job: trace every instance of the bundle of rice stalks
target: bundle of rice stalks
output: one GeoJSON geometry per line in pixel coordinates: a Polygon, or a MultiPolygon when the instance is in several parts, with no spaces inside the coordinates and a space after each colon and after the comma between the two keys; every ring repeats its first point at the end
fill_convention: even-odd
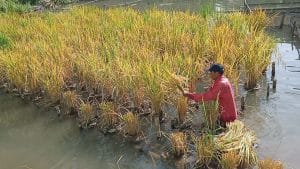
{"type": "Polygon", "coordinates": [[[125,123],[125,131],[128,135],[132,136],[136,136],[139,132],[140,129],[139,120],[138,116],[133,114],[132,112],[130,112],[126,113],[126,114],[122,116],[122,118],[125,123]]]}
{"type": "Polygon", "coordinates": [[[208,102],[203,102],[203,106],[202,104],[204,116],[206,124],[209,129],[214,132],[217,125],[217,123],[219,116],[219,102],[217,101],[206,101],[208,102]]]}
{"type": "Polygon", "coordinates": [[[201,166],[208,166],[212,161],[215,158],[216,154],[216,147],[214,139],[212,135],[204,135],[198,138],[194,138],[194,140],[196,147],[197,156],[198,162],[200,165],[201,166]]]}
{"type": "Polygon", "coordinates": [[[120,118],[119,117],[118,113],[115,111],[115,107],[113,102],[103,102],[99,104],[99,107],[101,111],[101,113],[100,117],[101,121],[100,123],[101,127],[109,127],[113,126],[118,123],[120,118]]]}
{"type": "Polygon", "coordinates": [[[225,152],[236,151],[238,156],[239,161],[239,165],[245,167],[253,166],[257,164],[258,160],[257,154],[254,150],[253,145],[256,139],[256,138],[253,132],[247,129],[241,121],[235,120],[235,121],[228,124],[227,129],[227,130],[224,135],[217,137],[216,141],[218,148],[221,152],[225,152]]]}
{"type": "Polygon", "coordinates": [[[79,101],[77,96],[75,92],[73,91],[67,91],[62,94],[61,104],[63,108],[66,112],[64,112],[68,114],[70,112],[71,108],[75,108],[79,106],[79,101]]]}
{"type": "Polygon", "coordinates": [[[92,118],[94,118],[93,108],[91,104],[89,103],[83,103],[81,104],[79,110],[80,108],[79,116],[82,124],[83,124],[87,125],[92,118]]]}
{"type": "Polygon", "coordinates": [[[179,157],[185,154],[187,150],[187,144],[186,135],[184,133],[180,132],[175,132],[177,133],[172,133],[170,137],[171,137],[171,142],[174,153],[174,156],[179,157]]]}
{"type": "Polygon", "coordinates": [[[220,164],[221,168],[224,169],[237,169],[239,161],[239,159],[237,153],[233,151],[229,151],[231,152],[227,152],[221,155],[220,164]]]}
{"type": "Polygon", "coordinates": [[[187,98],[182,96],[183,97],[178,98],[177,103],[177,107],[176,105],[177,109],[178,115],[179,120],[181,123],[185,121],[187,116],[188,108],[188,100],[187,98]]]}
{"type": "Polygon", "coordinates": [[[266,159],[264,160],[260,160],[259,165],[259,169],[282,169],[284,168],[282,163],[281,161],[277,161],[270,159],[266,159]]]}

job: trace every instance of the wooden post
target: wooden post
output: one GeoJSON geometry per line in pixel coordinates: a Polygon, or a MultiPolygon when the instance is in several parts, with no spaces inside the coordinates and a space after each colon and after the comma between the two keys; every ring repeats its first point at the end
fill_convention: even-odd
{"type": "Polygon", "coordinates": [[[277,80],[275,78],[273,81],[273,90],[275,90],[277,85],[277,80]]]}
{"type": "Polygon", "coordinates": [[[241,98],[241,110],[244,111],[245,109],[245,97],[243,95],[241,98]]]}
{"type": "Polygon", "coordinates": [[[272,62],[272,66],[271,79],[273,80],[275,76],[275,62],[272,62]]]}
{"type": "Polygon", "coordinates": [[[157,138],[158,140],[161,139],[162,135],[160,125],[160,121],[158,116],[157,116],[153,118],[155,119],[154,120],[157,134],[157,138]]]}
{"type": "Polygon", "coordinates": [[[283,27],[286,15],[284,12],[282,18],[280,25],[280,29],[284,28],[283,27]]]}
{"type": "Polygon", "coordinates": [[[270,90],[270,86],[271,85],[267,84],[267,98],[269,98],[270,90]]]}

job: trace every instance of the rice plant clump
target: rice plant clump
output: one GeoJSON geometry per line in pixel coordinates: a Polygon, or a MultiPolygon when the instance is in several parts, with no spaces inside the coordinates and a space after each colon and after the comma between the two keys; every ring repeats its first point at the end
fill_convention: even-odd
{"type": "Polygon", "coordinates": [[[87,124],[94,118],[95,114],[94,114],[92,105],[89,103],[81,103],[79,108],[80,112],[79,113],[79,117],[81,121],[81,123],[87,127],[87,124]]]}
{"type": "Polygon", "coordinates": [[[107,128],[112,127],[119,122],[120,118],[119,114],[115,111],[115,107],[113,102],[103,102],[99,104],[100,112],[101,110],[100,119],[100,126],[104,128],[107,128]]]}
{"type": "Polygon", "coordinates": [[[256,9],[258,10],[254,10],[247,18],[248,19],[246,19],[251,30],[256,31],[254,32],[259,32],[264,30],[264,29],[271,21],[270,17],[268,16],[267,16],[266,12],[261,9],[256,9]]]}
{"type": "Polygon", "coordinates": [[[274,50],[275,44],[275,43],[274,39],[266,35],[262,32],[257,32],[259,33],[253,33],[248,35],[245,40],[243,48],[242,59],[244,65],[246,77],[245,89],[252,89],[256,87],[258,80],[262,77],[263,73],[267,68],[271,61],[270,57],[274,50]]]}
{"type": "Polygon", "coordinates": [[[70,112],[71,108],[78,108],[79,104],[79,100],[77,99],[79,99],[75,92],[76,91],[67,91],[62,94],[61,104],[63,108],[66,112],[64,113],[68,114],[70,112]]]}
{"type": "Polygon", "coordinates": [[[212,135],[204,135],[202,136],[194,139],[197,155],[197,160],[199,165],[202,166],[209,166],[209,165],[216,157],[217,150],[216,147],[214,139],[212,135]]]}
{"type": "Polygon", "coordinates": [[[125,131],[128,135],[132,136],[136,136],[139,133],[140,129],[139,119],[137,115],[135,115],[131,112],[130,112],[126,113],[126,114],[122,116],[122,118],[125,124],[125,131]]]}
{"type": "Polygon", "coordinates": [[[219,105],[218,101],[206,101],[208,102],[203,102],[202,106],[203,108],[203,110],[205,121],[206,124],[209,129],[214,132],[216,128],[217,124],[220,114],[219,109],[219,105]]]}
{"type": "Polygon", "coordinates": [[[283,169],[284,167],[282,162],[281,161],[277,161],[270,159],[266,159],[264,160],[260,160],[259,165],[259,169],[283,169]]]}
{"type": "Polygon", "coordinates": [[[174,156],[179,157],[185,154],[187,150],[187,144],[186,135],[184,133],[180,132],[174,132],[176,133],[172,133],[170,137],[173,150],[174,154],[174,156]]]}
{"type": "Polygon", "coordinates": [[[185,97],[180,97],[179,99],[178,97],[177,104],[177,109],[179,121],[182,123],[186,120],[187,116],[188,108],[188,99],[185,97]]]}

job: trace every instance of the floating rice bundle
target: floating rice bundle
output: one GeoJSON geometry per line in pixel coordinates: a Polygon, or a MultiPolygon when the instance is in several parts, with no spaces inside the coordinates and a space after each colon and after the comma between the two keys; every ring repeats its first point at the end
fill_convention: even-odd
{"type": "Polygon", "coordinates": [[[229,151],[231,152],[227,152],[221,155],[220,164],[221,168],[224,169],[237,169],[239,161],[237,153],[234,151],[229,151]]]}
{"type": "Polygon", "coordinates": [[[119,122],[119,116],[117,112],[116,114],[115,108],[113,102],[103,102],[99,104],[99,107],[101,111],[101,116],[100,114],[101,122],[101,126],[104,127],[110,127],[114,125],[119,122]]]}
{"type": "Polygon", "coordinates": [[[187,98],[182,96],[183,97],[178,98],[177,103],[177,107],[176,105],[177,109],[179,121],[182,122],[180,123],[184,122],[187,116],[188,108],[188,100],[187,98]]]}
{"type": "Polygon", "coordinates": [[[256,139],[255,134],[244,126],[244,125],[241,121],[237,120],[233,122],[228,124],[227,126],[228,128],[225,134],[218,137],[217,136],[216,142],[219,150],[224,153],[232,151],[236,151],[238,156],[239,161],[239,165],[245,167],[256,165],[258,162],[258,158],[256,153],[254,150],[253,145],[256,139]]]}
{"type": "Polygon", "coordinates": [[[195,141],[197,156],[198,164],[201,166],[208,166],[212,161],[215,157],[216,153],[216,147],[214,139],[212,135],[204,135],[198,138],[194,138],[194,143],[195,141]]]}
{"type": "Polygon", "coordinates": [[[138,116],[133,114],[132,112],[130,112],[126,113],[126,114],[122,116],[122,118],[125,123],[125,131],[128,135],[133,136],[137,135],[140,129],[139,121],[138,116]]]}
{"type": "Polygon", "coordinates": [[[277,161],[270,159],[266,159],[264,160],[260,160],[259,165],[259,169],[283,169],[283,165],[281,161],[277,161]]]}
{"type": "Polygon", "coordinates": [[[171,138],[171,142],[174,154],[174,156],[178,157],[184,155],[186,152],[187,148],[187,144],[186,135],[184,133],[180,132],[174,132],[176,133],[172,133],[170,137],[171,138]]]}

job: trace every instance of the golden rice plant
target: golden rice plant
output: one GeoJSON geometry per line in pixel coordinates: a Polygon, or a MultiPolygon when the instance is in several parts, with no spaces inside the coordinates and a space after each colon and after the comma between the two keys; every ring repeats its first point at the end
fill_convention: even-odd
{"type": "Polygon", "coordinates": [[[206,124],[209,129],[214,132],[217,125],[218,120],[220,116],[219,106],[219,102],[217,101],[207,101],[202,103],[203,113],[205,121],[206,124]]]}
{"type": "Polygon", "coordinates": [[[239,159],[238,154],[234,151],[230,151],[225,153],[224,152],[221,156],[220,163],[221,168],[224,169],[237,169],[239,164],[239,159]]]}
{"type": "Polygon", "coordinates": [[[79,99],[76,93],[74,92],[76,91],[67,91],[63,93],[62,92],[61,104],[64,109],[65,109],[66,113],[69,113],[70,109],[73,108],[77,108],[79,106],[79,102],[78,98],[79,99]]]}
{"type": "Polygon", "coordinates": [[[208,166],[213,160],[216,156],[217,151],[214,139],[212,135],[202,135],[202,136],[198,138],[194,138],[195,145],[197,154],[197,159],[200,166],[208,166]]]}
{"type": "Polygon", "coordinates": [[[227,63],[227,62],[231,64],[235,64],[235,63],[239,57],[238,58],[239,51],[236,36],[234,30],[227,24],[229,23],[220,23],[222,24],[218,24],[214,27],[213,28],[211,32],[210,31],[209,46],[210,50],[209,51],[212,58],[211,59],[213,62],[223,64],[227,63]]]}
{"type": "Polygon", "coordinates": [[[265,160],[260,160],[259,163],[259,169],[283,169],[284,167],[281,161],[277,161],[270,159],[263,159],[265,160]]]}
{"type": "Polygon", "coordinates": [[[95,114],[94,114],[92,105],[89,103],[81,103],[79,108],[80,112],[79,113],[79,117],[82,123],[82,124],[87,125],[90,121],[90,120],[94,118],[95,114]]]}
{"type": "Polygon", "coordinates": [[[181,123],[185,121],[187,117],[188,107],[188,99],[185,97],[179,97],[177,101],[177,111],[179,120],[181,123]]]}
{"type": "Polygon", "coordinates": [[[138,107],[139,106],[141,105],[144,100],[145,96],[145,91],[144,87],[134,87],[132,93],[133,91],[133,99],[134,105],[138,107]]]}
{"type": "Polygon", "coordinates": [[[122,118],[125,124],[125,131],[128,135],[132,136],[136,136],[139,133],[140,129],[139,119],[137,115],[135,115],[131,112],[130,112],[126,113],[126,114],[122,116],[122,118]]]}
{"type": "Polygon", "coordinates": [[[270,63],[271,59],[271,55],[274,50],[275,45],[275,41],[271,38],[262,32],[261,32],[253,34],[250,35],[249,34],[245,40],[245,43],[243,47],[243,62],[245,70],[246,76],[246,83],[245,85],[246,89],[252,89],[256,87],[258,81],[262,76],[262,72],[267,68],[270,63]]]}
{"type": "Polygon", "coordinates": [[[166,89],[165,91],[163,77],[164,76],[162,68],[156,65],[145,64],[145,65],[141,67],[142,71],[141,72],[141,76],[143,79],[146,90],[147,95],[150,99],[153,111],[155,112],[153,113],[160,116],[162,112],[162,108],[161,107],[163,103],[165,95],[166,89]]]}
{"type": "Polygon", "coordinates": [[[238,120],[234,120],[236,121],[227,124],[227,130],[224,135],[217,137],[216,142],[218,149],[222,152],[228,152],[233,151],[237,152],[238,157],[239,161],[239,165],[244,167],[248,167],[256,165],[258,162],[258,157],[256,152],[255,151],[253,146],[255,142],[256,138],[253,132],[246,128],[242,122],[238,120]]]}
{"type": "Polygon", "coordinates": [[[171,142],[174,154],[174,156],[179,157],[185,154],[187,150],[187,144],[186,135],[184,133],[180,132],[175,132],[170,135],[171,142]]]}
{"type": "Polygon", "coordinates": [[[100,123],[101,127],[111,127],[118,123],[120,119],[119,114],[116,112],[114,103],[112,102],[103,102],[99,104],[99,107],[101,111],[100,117],[101,121],[100,123]]]}
{"type": "Polygon", "coordinates": [[[251,30],[256,31],[254,32],[259,32],[265,29],[268,24],[269,24],[271,20],[269,16],[267,16],[266,12],[261,9],[256,9],[247,17],[246,18],[246,19],[251,30]]]}
{"type": "MultiPolygon", "coordinates": [[[[89,94],[101,95],[101,100],[114,100],[114,104],[127,106],[131,99],[138,105],[149,100],[154,113],[161,115],[163,105],[170,102],[171,98],[178,98],[178,88],[188,88],[187,80],[195,89],[197,78],[203,74],[208,62],[218,62],[225,65],[226,74],[235,85],[241,73],[233,73],[239,71],[245,71],[248,81],[258,81],[259,75],[250,73],[258,73],[267,66],[274,46],[273,39],[266,34],[262,29],[265,17],[263,13],[257,13],[258,20],[253,19],[255,14],[250,16],[243,14],[228,14],[221,17],[213,15],[211,19],[206,19],[198,15],[187,12],[168,12],[155,9],[147,10],[142,13],[136,10],[119,8],[104,10],[99,8],[84,6],[57,13],[31,13],[22,16],[14,13],[1,14],[0,21],[0,32],[11,41],[12,46],[0,51],[0,76],[20,91],[41,92],[55,101],[63,95],[65,86],[70,82],[75,83],[77,87],[75,92],[80,93],[82,89],[89,94]]],[[[119,121],[119,116],[109,103],[103,103],[101,110],[101,124],[111,126],[119,121]]],[[[211,127],[215,117],[209,117],[207,121],[211,121],[211,127]]],[[[67,104],[74,104],[74,98],[69,100],[67,104]]]]}

